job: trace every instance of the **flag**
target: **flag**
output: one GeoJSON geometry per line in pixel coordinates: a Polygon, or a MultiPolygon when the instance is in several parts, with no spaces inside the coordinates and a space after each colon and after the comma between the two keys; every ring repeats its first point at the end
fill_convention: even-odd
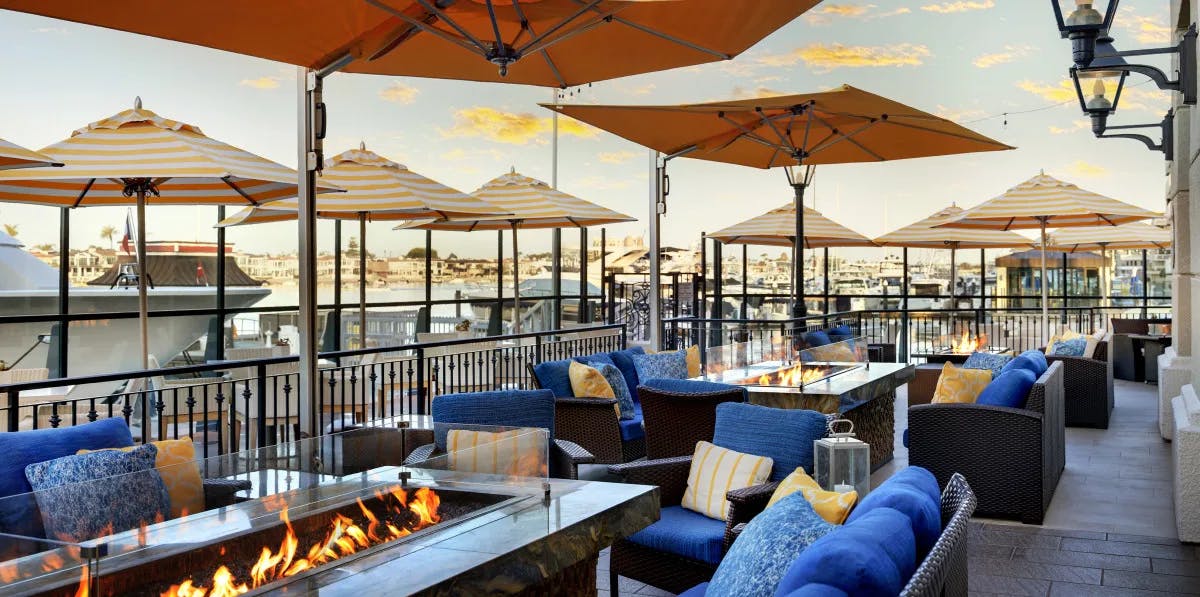
{"type": "Polygon", "coordinates": [[[128,209],[125,223],[125,227],[123,236],[121,240],[121,249],[127,254],[132,254],[131,243],[135,242],[134,231],[132,220],[132,215],[128,209]]]}

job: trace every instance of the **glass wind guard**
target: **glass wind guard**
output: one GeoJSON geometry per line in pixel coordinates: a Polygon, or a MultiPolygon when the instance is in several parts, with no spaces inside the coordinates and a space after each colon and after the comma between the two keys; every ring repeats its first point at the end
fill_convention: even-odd
{"type": "Polygon", "coordinates": [[[346,570],[367,569],[384,560],[419,590],[422,580],[438,583],[440,567],[425,553],[445,541],[484,545],[489,553],[517,537],[540,537],[548,534],[547,483],[550,439],[545,429],[470,426],[446,429],[445,437],[464,447],[450,451],[413,445],[429,440],[429,429],[366,427],[271,447],[58,486],[0,500],[0,522],[8,534],[0,535],[0,593],[76,595],[85,581],[90,595],[180,595],[203,588],[209,591],[272,588],[303,580],[310,586],[337,580],[346,570]],[[188,496],[201,501],[200,512],[179,512],[177,501],[188,496]],[[189,477],[201,485],[185,492],[180,478],[189,477]],[[404,463],[406,452],[431,457],[404,463]],[[203,500],[224,498],[219,508],[203,500]]]}
{"type": "Polygon", "coordinates": [[[868,343],[866,338],[852,338],[846,340],[817,347],[809,347],[789,354],[790,346],[779,346],[775,352],[764,354],[761,360],[742,359],[743,364],[714,369],[710,364],[702,379],[710,381],[740,385],[765,386],[790,386],[801,387],[860,367],[868,361],[868,343]]]}

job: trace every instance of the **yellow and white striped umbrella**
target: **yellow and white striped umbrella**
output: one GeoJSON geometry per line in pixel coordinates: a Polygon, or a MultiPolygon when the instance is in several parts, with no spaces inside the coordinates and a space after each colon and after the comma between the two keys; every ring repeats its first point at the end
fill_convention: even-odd
{"type": "Polygon", "coordinates": [[[576,228],[616,223],[634,221],[633,217],[620,213],[560,191],[539,180],[519,174],[515,170],[489,181],[473,193],[473,196],[491,205],[496,212],[510,214],[498,217],[493,216],[474,219],[443,220],[407,225],[398,228],[460,231],[526,229],[576,228]]]}
{"type": "Polygon", "coordinates": [[[1061,229],[1050,233],[1048,240],[1048,250],[1071,252],[1087,252],[1111,250],[1167,249],[1171,247],[1173,242],[1172,230],[1140,222],[1135,222],[1118,226],[1061,229]]]}
{"type": "MultiPolygon", "coordinates": [[[[327,160],[320,181],[345,189],[345,193],[329,194],[317,198],[317,216],[323,218],[352,220],[364,217],[368,221],[471,218],[507,215],[488,203],[411,171],[406,167],[366,149],[363,143],[359,148],[347,151],[327,160]]],[[[271,202],[261,207],[248,207],[218,223],[217,227],[295,220],[298,214],[298,201],[294,197],[271,202]]]]}
{"type": "MultiPolygon", "coordinates": [[[[207,137],[195,126],[164,118],[141,107],[140,99],[133,108],[78,129],[68,139],[44,148],[41,152],[67,165],[60,168],[32,168],[0,172],[0,201],[71,207],[98,205],[132,205],[136,201],[129,189],[140,181],[146,183],[146,203],[168,205],[255,205],[296,195],[297,175],[295,170],[207,137]]],[[[338,189],[325,184],[324,192],[338,189]]]]}
{"type": "Polygon", "coordinates": [[[951,205],[921,220],[874,239],[878,245],[914,248],[946,248],[957,249],[1030,247],[1035,244],[1033,240],[1011,231],[986,229],[982,230],[970,230],[959,228],[937,228],[942,224],[961,216],[964,210],[956,205],[951,205]]]}
{"type": "Polygon", "coordinates": [[[1042,173],[1008,190],[1001,195],[963,212],[957,217],[938,225],[942,227],[1009,230],[1085,226],[1116,225],[1156,217],[1160,214],[1089,191],[1042,173]]]}
{"type": "MultiPolygon", "coordinates": [[[[796,212],[793,204],[789,203],[758,216],[707,235],[725,244],[767,245],[771,246],[792,247],[794,243],[796,224],[796,212]]],[[[847,247],[857,247],[876,246],[872,240],[831,220],[816,210],[805,206],[804,211],[804,248],[847,247]]]]}
{"type": "Polygon", "coordinates": [[[48,166],[62,166],[51,157],[24,148],[4,140],[0,138],[0,170],[48,166]]]}

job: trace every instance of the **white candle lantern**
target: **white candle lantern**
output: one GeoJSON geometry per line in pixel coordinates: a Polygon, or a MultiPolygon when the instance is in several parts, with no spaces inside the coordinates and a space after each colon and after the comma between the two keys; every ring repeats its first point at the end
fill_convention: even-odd
{"type": "Polygon", "coordinates": [[[853,432],[853,422],[846,419],[839,419],[829,424],[830,432],[828,436],[814,441],[814,459],[815,479],[822,489],[829,491],[837,491],[839,486],[851,486],[858,494],[860,501],[870,490],[870,449],[868,444],[856,438],[853,432]],[[845,430],[839,432],[839,427],[845,430]]]}

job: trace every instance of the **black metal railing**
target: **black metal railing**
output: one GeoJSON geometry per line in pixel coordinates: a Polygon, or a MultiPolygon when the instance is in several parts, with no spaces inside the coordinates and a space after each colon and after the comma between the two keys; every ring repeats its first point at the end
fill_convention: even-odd
{"type": "MultiPolygon", "coordinates": [[[[298,392],[298,356],[266,358],[18,383],[0,387],[0,416],[6,431],[78,425],[103,418],[122,417],[141,442],[190,436],[201,445],[202,457],[248,448],[257,448],[300,438],[301,408],[298,392]]],[[[329,433],[371,420],[408,415],[428,415],[433,396],[459,392],[531,388],[527,364],[625,348],[625,331],[623,325],[601,325],[494,337],[477,337],[320,353],[319,390],[307,413],[317,434],[329,433]]]]}

